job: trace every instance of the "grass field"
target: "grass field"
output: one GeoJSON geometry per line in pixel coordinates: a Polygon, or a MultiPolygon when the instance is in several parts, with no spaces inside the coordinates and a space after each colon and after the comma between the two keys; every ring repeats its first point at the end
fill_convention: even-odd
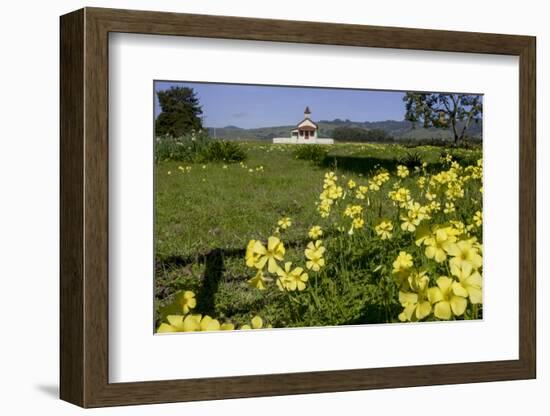
{"type": "MultiPolygon", "coordinates": [[[[297,159],[294,145],[276,145],[261,143],[242,143],[248,154],[246,161],[232,164],[220,163],[193,164],[169,161],[158,162],[156,166],[155,213],[156,262],[155,293],[158,326],[168,315],[177,314],[182,302],[175,298],[185,291],[194,292],[196,299],[195,313],[214,317],[220,322],[230,322],[237,327],[249,324],[254,316],[261,316],[263,327],[317,326],[400,321],[398,317],[407,305],[398,293],[405,290],[396,283],[395,261],[403,249],[413,255],[415,270],[426,272],[431,286],[437,287],[439,274],[450,275],[449,265],[426,257],[423,244],[415,244],[421,227],[417,224],[415,232],[401,229],[402,216],[408,214],[406,206],[388,198],[389,193],[400,188],[410,189],[410,200],[427,204],[428,184],[419,186],[419,180],[429,183],[438,172],[453,170],[452,161],[441,159],[442,148],[425,146],[412,149],[392,144],[339,144],[328,147],[328,156],[320,163],[297,159]],[[267,241],[268,237],[275,236],[284,242],[285,252],[280,268],[288,261],[305,269],[304,251],[312,240],[307,233],[314,224],[323,228],[324,266],[318,271],[308,270],[307,288],[301,291],[278,287],[266,274],[265,291],[247,282],[256,274],[257,267],[248,267],[244,261],[249,240],[267,241]],[[335,201],[331,216],[320,217],[318,203],[326,172],[334,172],[345,193],[335,201]],[[359,185],[367,186],[379,172],[389,172],[389,179],[376,190],[370,189],[363,200],[355,197],[359,185]],[[350,235],[350,223],[357,216],[341,214],[349,203],[362,206],[361,220],[365,223],[350,235]],[[375,228],[382,218],[393,224],[392,238],[382,239],[375,228]],[[409,164],[407,177],[396,176],[397,166],[409,164]],[[278,220],[290,217],[291,225],[285,229],[278,227],[278,220]],[[415,173],[414,164],[420,165],[415,173]]],[[[463,238],[475,238],[481,244],[481,225],[473,226],[472,219],[481,208],[480,180],[469,178],[481,154],[481,148],[451,150],[460,179],[445,182],[435,198],[443,207],[432,211],[422,225],[438,226],[449,221],[461,222],[468,230],[453,234],[463,238]],[[459,182],[463,194],[455,197],[445,192],[459,182]],[[455,212],[444,213],[445,202],[454,202],[455,212]]],[[[474,319],[480,316],[480,306],[472,303],[466,311],[452,319],[474,319]]],[[[271,279],[277,279],[277,274],[272,272],[271,279]]]]}

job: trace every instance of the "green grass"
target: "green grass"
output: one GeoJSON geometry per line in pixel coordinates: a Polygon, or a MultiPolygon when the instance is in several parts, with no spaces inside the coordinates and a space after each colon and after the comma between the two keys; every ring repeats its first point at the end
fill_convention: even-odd
{"type": "MultiPolygon", "coordinates": [[[[378,169],[385,168],[393,172],[396,166],[411,153],[411,149],[395,144],[339,144],[326,147],[329,155],[317,163],[296,159],[294,145],[275,145],[256,143],[241,143],[248,155],[244,164],[226,163],[191,164],[181,162],[163,161],[156,164],[155,202],[156,300],[159,310],[171,301],[175,293],[182,290],[193,290],[197,295],[197,311],[241,324],[247,322],[256,313],[275,326],[330,325],[390,321],[400,306],[394,302],[389,306],[387,299],[395,298],[394,289],[382,272],[372,272],[379,260],[399,252],[400,242],[397,238],[387,245],[367,244],[371,235],[353,236],[343,247],[340,239],[333,239],[337,247],[332,247],[330,238],[326,238],[327,252],[327,274],[339,276],[339,281],[323,279],[302,295],[307,302],[293,302],[279,290],[258,291],[246,284],[252,273],[244,264],[245,247],[250,239],[264,240],[273,233],[280,217],[291,217],[293,224],[283,235],[287,253],[285,261],[303,262],[303,251],[309,240],[307,234],[310,227],[320,222],[315,204],[321,191],[324,172],[335,169],[340,176],[363,183],[378,169]]],[[[441,147],[422,146],[413,149],[428,165],[428,171],[440,170],[441,147]]],[[[481,156],[481,149],[468,150],[453,150],[459,160],[471,163],[481,156]]],[[[372,217],[387,213],[389,208],[374,198],[372,202],[372,217]]],[[[416,178],[407,178],[402,184],[412,183],[416,178]]],[[[465,207],[464,212],[470,212],[474,207],[465,207]]],[[[159,313],[157,323],[163,317],[159,313]]]]}

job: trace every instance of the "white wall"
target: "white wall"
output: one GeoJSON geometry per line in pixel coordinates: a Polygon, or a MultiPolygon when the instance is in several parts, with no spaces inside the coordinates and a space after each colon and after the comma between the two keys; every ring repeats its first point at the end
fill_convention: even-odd
{"type": "Polygon", "coordinates": [[[462,415],[472,412],[476,414],[545,414],[548,410],[547,392],[550,388],[550,363],[545,354],[550,330],[545,322],[549,313],[541,300],[550,298],[550,287],[542,278],[548,271],[549,261],[544,257],[543,244],[548,243],[550,227],[540,214],[550,209],[547,190],[543,193],[543,183],[550,179],[543,162],[550,158],[550,147],[544,139],[543,116],[550,100],[550,65],[545,63],[550,55],[550,34],[544,2],[532,0],[517,2],[484,2],[465,0],[449,9],[443,1],[431,1],[421,4],[409,1],[361,2],[346,0],[334,2],[279,0],[222,2],[214,0],[149,0],[91,1],[53,0],[46,2],[20,0],[3,4],[0,20],[2,58],[0,111],[2,123],[0,162],[0,181],[2,192],[0,223],[0,304],[3,333],[0,349],[1,408],[3,414],[79,414],[81,410],[56,399],[58,380],[58,29],[58,16],[84,5],[198,13],[221,14],[299,20],[305,17],[311,20],[381,25],[525,34],[538,36],[538,120],[539,156],[538,307],[539,351],[538,380],[345,393],[135,407],[88,411],[87,414],[149,415],[178,414],[272,415],[314,412],[319,415],[352,414],[462,415]]]}

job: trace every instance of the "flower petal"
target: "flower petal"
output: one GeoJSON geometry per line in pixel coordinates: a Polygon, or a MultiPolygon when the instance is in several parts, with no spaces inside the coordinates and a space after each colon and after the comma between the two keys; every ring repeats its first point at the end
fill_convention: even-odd
{"type": "Polygon", "coordinates": [[[450,300],[450,305],[454,314],[457,316],[460,316],[464,313],[467,306],[467,299],[463,297],[457,296],[452,296],[450,300]]]}
{"type": "Polygon", "coordinates": [[[443,301],[441,301],[436,304],[434,308],[434,314],[437,318],[445,320],[449,320],[452,316],[451,312],[451,308],[449,302],[443,301]]]}

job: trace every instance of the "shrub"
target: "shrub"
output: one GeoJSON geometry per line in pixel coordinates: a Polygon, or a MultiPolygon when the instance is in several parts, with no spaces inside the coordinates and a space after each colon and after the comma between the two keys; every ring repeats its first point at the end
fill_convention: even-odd
{"type": "Polygon", "coordinates": [[[429,146],[451,148],[457,148],[474,149],[481,146],[483,140],[479,138],[472,138],[468,137],[456,144],[452,140],[448,139],[438,138],[422,138],[418,139],[412,138],[404,138],[399,141],[404,147],[413,148],[423,146],[429,146]]]}
{"type": "Polygon", "coordinates": [[[332,133],[333,138],[338,141],[355,142],[377,142],[384,143],[393,142],[394,140],[384,129],[368,129],[357,127],[343,127],[336,127],[332,133]]]}
{"type": "Polygon", "coordinates": [[[212,140],[205,131],[200,131],[196,133],[192,132],[179,137],[173,137],[168,135],[157,137],[155,145],[155,162],[171,160],[174,161],[189,162],[193,162],[197,160],[198,155],[200,155],[212,140]]]}
{"type": "Polygon", "coordinates": [[[247,152],[238,144],[230,141],[218,140],[210,142],[203,150],[200,156],[201,161],[208,162],[239,162],[245,160],[247,157],[247,152]]]}
{"type": "Polygon", "coordinates": [[[293,153],[296,159],[305,160],[311,161],[318,164],[322,163],[328,155],[328,150],[321,145],[312,144],[303,145],[297,146],[293,153]]]}
{"type": "Polygon", "coordinates": [[[245,160],[247,155],[244,149],[236,143],[218,140],[213,140],[204,130],[197,133],[190,133],[180,137],[162,136],[156,138],[155,153],[155,162],[172,160],[170,161],[189,162],[187,163],[216,161],[235,162],[245,160]]]}
{"type": "Polygon", "coordinates": [[[421,155],[417,152],[407,152],[407,153],[400,161],[400,163],[410,169],[415,169],[413,168],[418,167],[422,166],[423,161],[421,155]]]}

